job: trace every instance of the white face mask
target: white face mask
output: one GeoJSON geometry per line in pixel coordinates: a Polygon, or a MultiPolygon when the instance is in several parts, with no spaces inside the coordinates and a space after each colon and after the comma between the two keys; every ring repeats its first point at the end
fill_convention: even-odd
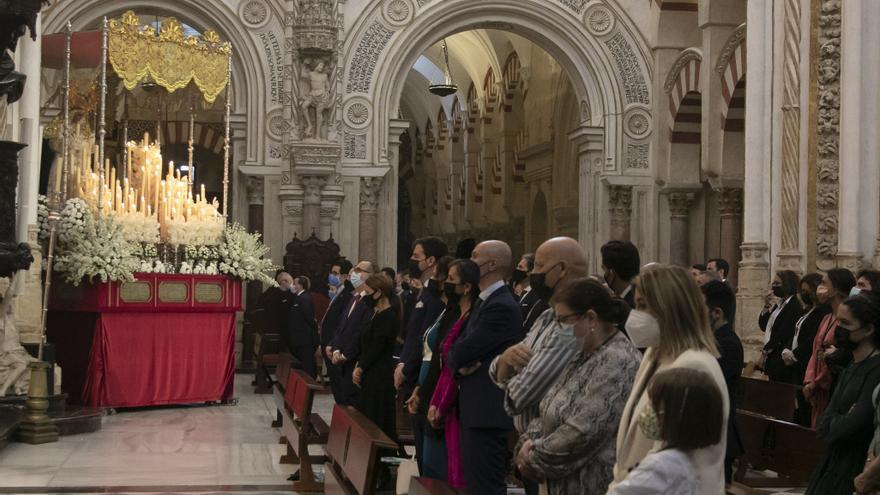
{"type": "Polygon", "coordinates": [[[353,287],[357,288],[361,286],[363,282],[362,278],[360,273],[356,271],[351,274],[349,279],[353,286],[353,287]]]}
{"type": "Polygon", "coordinates": [[[653,316],[643,311],[633,309],[630,313],[625,325],[626,332],[633,343],[637,348],[657,347],[660,342],[660,333],[659,324],[653,316]]]}

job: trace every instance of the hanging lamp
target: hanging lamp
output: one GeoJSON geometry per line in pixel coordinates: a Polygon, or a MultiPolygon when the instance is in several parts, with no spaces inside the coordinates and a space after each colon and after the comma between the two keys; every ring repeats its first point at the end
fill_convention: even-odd
{"type": "Polygon", "coordinates": [[[428,87],[429,92],[438,96],[443,97],[451,95],[458,91],[458,87],[454,83],[451,72],[450,67],[448,53],[448,47],[444,38],[441,43],[441,47],[445,63],[444,78],[444,84],[433,84],[428,87]]]}

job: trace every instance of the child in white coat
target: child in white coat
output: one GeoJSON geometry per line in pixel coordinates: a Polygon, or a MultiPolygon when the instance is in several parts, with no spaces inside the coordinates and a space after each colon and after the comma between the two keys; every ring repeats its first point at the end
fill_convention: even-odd
{"type": "Polygon", "coordinates": [[[651,404],[638,418],[638,425],[646,436],[659,442],[660,449],[650,454],[629,473],[626,479],[611,490],[608,495],[698,495],[699,482],[691,457],[696,450],[716,444],[721,441],[724,427],[723,402],[721,392],[710,376],[703,372],[687,368],[675,368],[657,373],[653,379],[648,394],[651,404]]]}

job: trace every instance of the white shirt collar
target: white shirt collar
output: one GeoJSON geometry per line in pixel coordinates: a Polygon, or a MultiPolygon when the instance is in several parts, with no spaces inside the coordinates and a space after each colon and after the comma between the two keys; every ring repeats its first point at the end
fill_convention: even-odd
{"type": "Polygon", "coordinates": [[[306,290],[302,290],[297,293],[295,294],[298,296],[304,293],[305,291],[306,290]]]}
{"type": "Polygon", "coordinates": [[[505,285],[503,280],[499,280],[480,292],[479,298],[485,301],[497,290],[505,285]]]}
{"type": "Polygon", "coordinates": [[[633,286],[632,284],[628,285],[619,295],[620,298],[625,298],[629,293],[632,290],[633,286]]]}

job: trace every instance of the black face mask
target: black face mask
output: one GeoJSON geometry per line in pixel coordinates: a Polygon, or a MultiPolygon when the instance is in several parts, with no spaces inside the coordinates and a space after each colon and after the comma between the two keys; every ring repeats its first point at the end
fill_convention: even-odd
{"type": "Polygon", "coordinates": [[[782,286],[772,286],[772,291],[774,296],[778,298],[784,298],[785,296],[782,286]]]}
{"type": "Polygon", "coordinates": [[[449,305],[453,305],[458,304],[463,295],[456,293],[457,284],[449,282],[445,282],[443,286],[443,292],[447,299],[449,305]]]}
{"type": "Polygon", "coordinates": [[[362,297],[361,301],[370,309],[374,309],[379,300],[375,299],[373,294],[369,294],[371,295],[366,295],[362,297]]]}
{"type": "Polygon", "coordinates": [[[835,330],[835,346],[846,351],[850,352],[854,351],[859,344],[859,342],[854,342],[850,340],[850,336],[851,332],[844,328],[838,326],[835,330]]]}
{"type": "Polygon", "coordinates": [[[409,267],[409,273],[411,278],[417,279],[421,278],[423,272],[419,266],[420,262],[421,261],[411,260],[410,259],[408,269],[409,267]]]}
{"type": "Polygon", "coordinates": [[[801,292],[800,294],[801,300],[805,303],[803,304],[811,305],[814,303],[811,292],[801,292]]]}
{"type": "Polygon", "coordinates": [[[411,289],[410,283],[404,282],[402,283],[401,284],[401,289],[404,291],[410,291],[411,289]]]}
{"type": "Polygon", "coordinates": [[[527,272],[519,269],[515,269],[511,277],[511,281],[515,284],[518,284],[525,280],[528,276],[527,272]]]}
{"type": "Polygon", "coordinates": [[[546,283],[546,273],[532,273],[529,277],[531,288],[542,301],[549,301],[553,294],[556,287],[549,287],[546,283]]]}

